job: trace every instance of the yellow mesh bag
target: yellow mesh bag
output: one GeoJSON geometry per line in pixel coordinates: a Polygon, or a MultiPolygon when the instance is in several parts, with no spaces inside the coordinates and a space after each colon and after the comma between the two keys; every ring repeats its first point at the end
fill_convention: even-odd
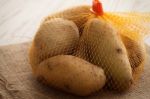
{"type": "Polygon", "coordinates": [[[149,34],[150,30],[150,24],[149,26],[150,20],[150,14],[148,13],[140,13],[130,12],[128,13],[106,13],[104,16],[105,19],[111,21],[111,22],[120,32],[122,34],[129,37],[129,38],[137,40],[142,39],[144,39],[142,38],[149,34]]]}
{"type": "Polygon", "coordinates": [[[66,10],[49,16],[45,18],[36,34],[31,47],[29,57],[33,72],[36,76],[51,86],[77,95],[85,96],[97,91],[103,88],[114,90],[122,92],[128,90],[138,79],[143,71],[144,63],[146,59],[146,56],[144,44],[144,39],[150,32],[150,13],[122,12],[117,13],[113,12],[103,12],[102,5],[98,0],[93,0],[93,6],[80,6],[72,8],[66,10]],[[100,73],[97,72],[93,74],[92,69],[87,69],[82,73],[83,68],[81,67],[86,67],[86,64],[82,64],[78,62],[73,58],[68,58],[68,62],[66,62],[67,55],[72,56],[83,60],[99,68],[97,71],[104,71],[100,77],[100,73]],[[74,66],[70,69],[61,69],[61,72],[57,71],[51,74],[51,70],[48,67],[54,64],[61,67],[63,63],[68,66],[74,66]],[[53,74],[58,75],[56,78],[52,76],[53,74]],[[72,68],[75,66],[76,66],[82,69],[72,68]],[[97,84],[100,80],[102,83],[97,84]],[[55,59],[57,61],[51,61],[55,59]],[[74,75],[78,73],[78,76],[74,75]],[[96,76],[90,76],[94,74],[96,76]],[[59,56],[61,54],[61,59],[59,56]],[[58,61],[56,56],[58,56],[58,61]],[[106,81],[105,78],[105,74],[106,76],[106,81]],[[68,82],[71,80],[72,82],[68,82]]]}

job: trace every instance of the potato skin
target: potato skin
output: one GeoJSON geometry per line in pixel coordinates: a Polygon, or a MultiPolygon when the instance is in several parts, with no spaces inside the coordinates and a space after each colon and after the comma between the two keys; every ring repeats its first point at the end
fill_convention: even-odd
{"type": "Polygon", "coordinates": [[[77,26],[79,28],[80,34],[81,36],[82,32],[82,31],[84,27],[84,25],[90,18],[95,17],[97,17],[90,11],[91,7],[91,6],[86,5],[82,5],[80,6],[79,6],[67,9],[61,12],[60,12],[50,15],[47,17],[45,17],[47,18],[43,21],[46,22],[54,18],[61,18],[73,21],[77,26]]]}
{"type": "MultiPolygon", "coordinates": [[[[85,50],[89,50],[87,56],[83,56],[83,58],[88,57],[87,59],[92,63],[99,66],[103,68],[107,76],[107,86],[112,89],[118,91],[124,91],[130,88],[131,85],[133,80],[132,74],[132,70],[129,62],[126,49],[121,39],[113,27],[102,19],[95,18],[88,21],[84,29],[84,31],[81,37],[81,40],[79,41],[84,41],[88,47],[88,49],[83,49],[85,50]]],[[[82,48],[81,52],[79,47],[78,49],[79,49],[78,53],[84,53],[82,48]]],[[[82,58],[81,55],[76,55],[79,56],[82,58]]],[[[84,55],[86,54],[81,54],[84,55]]],[[[79,43],[80,45],[80,42],[79,43]]],[[[82,45],[82,42],[81,43],[82,45]]]]}
{"type": "Polygon", "coordinates": [[[47,84],[55,88],[60,89],[67,92],[77,95],[82,96],[86,96],[101,89],[105,84],[106,77],[105,76],[103,69],[92,64],[80,58],[74,56],[68,55],[57,55],[59,56],[55,56],[44,61],[38,65],[37,73],[35,74],[37,77],[41,77],[44,78],[47,84]]]}
{"type": "Polygon", "coordinates": [[[144,66],[146,58],[146,51],[143,40],[136,41],[131,39],[132,38],[126,37],[128,36],[121,35],[122,40],[127,50],[128,56],[132,69],[133,76],[134,82],[135,84],[141,76],[141,75],[144,70],[144,66]]]}
{"type": "Polygon", "coordinates": [[[137,67],[141,65],[143,61],[144,62],[145,61],[146,53],[144,43],[142,40],[137,41],[133,40],[130,38],[123,35],[121,35],[122,40],[127,50],[128,55],[131,66],[133,70],[137,67]]]}
{"type": "Polygon", "coordinates": [[[36,34],[33,41],[30,49],[29,56],[30,63],[33,69],[33,72],[36,72],[37,65],[46,59],[52,57],[52,56],[61,55],[65,55],[72,54],[74,51],[77,45],[79,38],[79,32],[77,27],[74,22],[59,18],[54,18],[56,19],[50,20],[42,24],[36,34]]]}

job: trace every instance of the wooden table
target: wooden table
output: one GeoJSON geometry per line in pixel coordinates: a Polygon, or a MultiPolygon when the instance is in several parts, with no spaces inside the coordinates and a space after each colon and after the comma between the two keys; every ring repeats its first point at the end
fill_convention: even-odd
{"type": "MultiPolygon", "coordinates": [[[[42,19],[49,14],[58,11],[65,9],[69,7],[84,4],[91,4],[92,0],[0,0],[0,45],[6,45],[11,44],[24,42],[32,40],[39,25],[42,19]]],[[[103,3],[105,11],[131,11],[129,10],[136,11],[149,11],[150,13],[150,0],[101,0],[103,3]]],[[[145,41],[150,43],[150,39],[148,39],[145,41]]]]}

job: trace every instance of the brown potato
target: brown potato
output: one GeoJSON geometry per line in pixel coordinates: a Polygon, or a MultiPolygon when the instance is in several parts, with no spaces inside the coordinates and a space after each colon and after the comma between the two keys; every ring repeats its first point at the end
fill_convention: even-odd
{"type": "Polygon", "coordinates": [[[122,35],[121,37],[124,44],[127,50],[130,63],[131,63],[131,66],[133,69],[139,66],[145,59],[145,49],[143,41],[140,40],[138,41],[133,40],[128,37],[122,35]]]}
{"type": "Polygon", "coordinates": [[[33,72],[35,72],[37,68],[37,65],[46,59],[51,57],[53,56],[60,55],[64,55],[72,54],[74,51],[77,45],[79,38],[79,32],[77,27],[74,23],[74,22],[59,18],[55,18],[55,19],[47,21],[48,22],[43,23],[37,32],[31,46],[29,54],[30,62],[31,65],[33,69],[33,72]]]}
{"type": "Polygon", "coordinates": [[[60,89],[67,92],[77,95],[82,96],[86,96],[101,89],[105,84],[106,77],[105,76],[103,69],[92,64],[80,58],[74,56],[68,55],[60,55],[49,58],[38,65],[37,70],[36,76],[44,79],[47,84],[55,88],[60,89]]]}
{"type": "Polygon", "coordinates": [[[123,35],[121,35],[122,40],[127,50],[128,56],[132,69],[134,82],[138,81],[138,80],[141,76],[141,74],[143,71],[146,58],[146,52],[144,44],[145,43],[141,40],[137,41],[133,40],[130,38],[123,35]]]}
{"type": "Polygon", "coordinates": [[[90,18],[95,17],[96,17],[90,10],[91,7],[87,5],[82,5],[84,6],[79,6],[71,8],[55,14],[51,15],[50,15],[47,17],[46,18],[44,21],[45,22],[50,20],[54,18],[61,18],[73,21],[77,26],[79,28],[80,34],[81,36],[82,32],[82,31],[84,27],[84,25],[90,18]]]}
{"type": "Polygon", "coordinates": [[[82,48],[78,48],[77,55],[78,56],[88,59],[90,62],[103,68],[107,76],[107,81],[108,79],[107,85],[115,90],[122,91],[129,89],[132,83],[133,79],[132,75],[132,71],[129,60],[128,58],[126,49],[120,37],[117,33],[117,32],[110,24],[106,22],[102,19],[95,18],[88,21],[85,27],[78,46],[82,48]],[[87,49],[83,49],[84,47],[86,45],[87,47],[87,49]],[[80,55],[81,52],[82,54],[83,55],[80,55]],[[88,54],[86,53],[85,52],[88,52],[88,54]],[[81,56],[84,55],[87,55],[85,56],[81,56]],[[87,44],[83,44],[85,43],[87,44]],[[80,45],[81,43],[81,47],[80,45]],[[85,54],[83,54],[84,52],[85,54]],[[89,51],[86,51],[87,50],[89,51]]]}

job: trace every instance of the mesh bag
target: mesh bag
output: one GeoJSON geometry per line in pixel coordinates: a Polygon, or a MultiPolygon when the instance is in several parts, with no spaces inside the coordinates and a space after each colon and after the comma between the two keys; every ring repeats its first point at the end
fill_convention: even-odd
{"type": "MultiPolygon", "coordinates": [[[[30,62],[33,69],[34,74],[38,77],[40,71],[37,67],[40,63],[54,56],[61,55],[71,55],[85,60],[103,69],[106,76],[106,83],[104,88],[119,91],[124,91],[128,89],[137,81],[141,74],[143,70],[144,63],[146,58],[145,55],[144,39],[150,32],[150,13],[137,13],[133,12],[127,13],[121,13],[103,12],[101,4],[98,0],[93,0],[92,10],[90,6],[80,6],[69,9],[62,12],[51,15],[45,18],[40,27],[33,41],[30,51],[30,62]]],[[[44,74],[40,74],[41,79],[41,75],[48,83],[48,79],[44,78],[44,74]]],[[[70,92],[73,93],[75,92],[70,92]]]]}

